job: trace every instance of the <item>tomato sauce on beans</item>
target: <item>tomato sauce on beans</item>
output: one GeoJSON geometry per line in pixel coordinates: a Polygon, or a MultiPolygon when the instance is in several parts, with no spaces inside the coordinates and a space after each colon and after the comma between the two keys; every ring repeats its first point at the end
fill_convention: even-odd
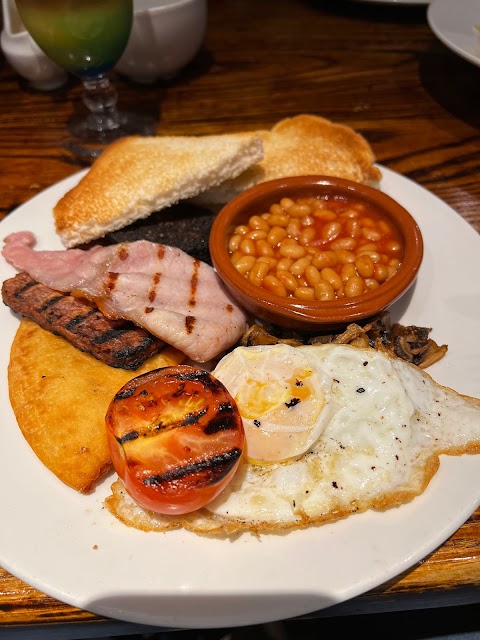
{"type": "Polygon", "coordinates": [[[229,238],[228,249],[231,260],[236,269],[255,285],[281,296],[290,296],[303,300],[331,300],[354,297],[379,286],[394,275],[402,263],[404,248],[398,231],[388,218],[372,203],[332,195],[328,196],[293,199],[285,198],[270,206],[269,210],[250,217],[247,223],[236,227],[229,238]]]}

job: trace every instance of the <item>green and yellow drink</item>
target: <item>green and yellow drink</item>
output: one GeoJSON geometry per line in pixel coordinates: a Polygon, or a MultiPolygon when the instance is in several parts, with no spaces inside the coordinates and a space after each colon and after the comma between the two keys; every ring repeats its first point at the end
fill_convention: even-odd
{"type": "Polygon", "coordinates": [[[111,69],[116,64],[128,42],[133,16],[132,0],[16,0],[18,10],[26,28],[43,51],[62,68],[79,77],[86,78],[97,76],[111,69]]]}

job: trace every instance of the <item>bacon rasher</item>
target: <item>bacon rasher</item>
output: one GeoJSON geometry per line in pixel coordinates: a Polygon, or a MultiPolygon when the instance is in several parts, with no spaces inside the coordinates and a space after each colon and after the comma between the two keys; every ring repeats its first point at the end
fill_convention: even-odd
{"type": "Polygon", "coordinates": [[[53,251],[34,251],[35,237],[31,232],[23,231],[12,234],[6,238],[2,256],[18,270],[28,272],[33,278],[55,290],[84,296],[95,303],[107,317],[128,319],[175,347],[196,362],[207,362],[235,343],[247,328],[246,314],[230,297],[216,273],[209,265],[191,257],[180,249],[143,240],[104,247],[96,246],[88,250],[72,249],[53,251]]]}

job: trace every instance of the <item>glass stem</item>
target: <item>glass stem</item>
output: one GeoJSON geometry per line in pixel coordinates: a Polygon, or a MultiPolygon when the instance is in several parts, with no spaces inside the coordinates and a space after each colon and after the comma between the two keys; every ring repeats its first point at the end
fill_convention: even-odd
{"type": "Polygon", "coordinates": [[[101,75],[97,77],[83,80],[83,101],[89,111],[88,121],[89,127],[94,131],[99,133],[113,131],[117,129],[121,126],[120,117],[117,107],[117,91],[106,75],[101,75]]]}

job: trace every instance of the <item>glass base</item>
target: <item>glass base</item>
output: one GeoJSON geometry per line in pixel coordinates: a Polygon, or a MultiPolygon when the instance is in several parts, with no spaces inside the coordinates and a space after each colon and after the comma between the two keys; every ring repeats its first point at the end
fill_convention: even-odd
{"type": "Polygon", "coordinates": [[[122,111],[116,114],[115,122],[110,120],[108,115],[89,114],[85,117],[74,119],[69,123],[68,128],[74,139],[64,143],[64,147],[76,157],[84,161],[90,161],[100,156],[107,145],[122,137],[133,135],[156,135],[156,120],[152,116],[122,111]]]}

